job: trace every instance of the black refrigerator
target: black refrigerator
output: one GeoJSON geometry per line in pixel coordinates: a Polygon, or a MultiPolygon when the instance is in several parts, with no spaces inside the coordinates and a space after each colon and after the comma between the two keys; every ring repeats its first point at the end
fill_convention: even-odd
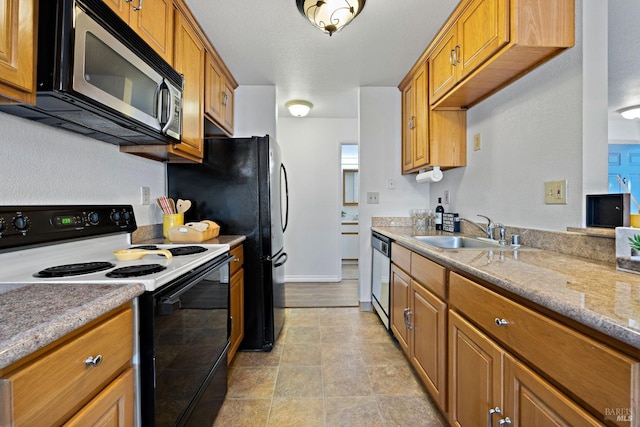
{"type": "Polygon", "coordinates": [[[284,267],[287,257],[284,247],[284,234],[288,220],[288,190],[286,170],[282,162],[279,146],[269,135],[262,137],[209,139],[205,141],[203,164],[167,164],[168,195],[174,199],[190,199],[193,206],[185,213],[185,222],[208,219],[220,224],[220,234],[246,236],[243,246],[244,252],[244,307],[245,323],[244,338],[239,349],[271,351],[284,323],[285,296],[284,291],[284,267]]]}

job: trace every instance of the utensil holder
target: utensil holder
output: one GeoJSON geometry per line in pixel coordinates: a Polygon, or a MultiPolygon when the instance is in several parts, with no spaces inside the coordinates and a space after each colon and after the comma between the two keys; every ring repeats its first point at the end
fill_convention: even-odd
{"type": "Polygon", "coordinates": [[[174,214],[163,214],[163,235],[165,239],[169,239],[169,231],[172,227],[179,226],[184,224],[184,213],[178,213],[174,214]]]}

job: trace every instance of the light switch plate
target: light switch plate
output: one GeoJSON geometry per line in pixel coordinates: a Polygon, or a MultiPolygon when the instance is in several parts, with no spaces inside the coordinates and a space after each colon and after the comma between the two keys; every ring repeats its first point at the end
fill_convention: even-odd
{"type": "Polygon", "coordinates": [[[548,181],[544,183],[545,195],[545,204],[567,204],[567,180],[561,180],[559,181],[548,181]]]}

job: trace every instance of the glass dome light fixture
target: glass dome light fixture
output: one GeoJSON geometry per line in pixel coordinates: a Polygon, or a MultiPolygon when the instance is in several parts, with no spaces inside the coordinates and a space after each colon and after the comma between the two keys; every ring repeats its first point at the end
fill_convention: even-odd
{"type": "Polygon", "coordinates": [[[297,6],[301,14],[307,18],[313,25],[331,36],[335,32],[339,31],[348,24],[361,12],[364,7],[366,0],[296,0],[297,6]]]}
{"type": "Polygon", "coordinates": [[[640,118],[640,105],[635,105],[637,106],[633,106],[624,108],[617,110],[617,111],[623,118],[631,120],[640,118]]]}
{"type": "Polygon", "coordinates": [[[285,107],[289,110],[290,114],[296,117],[305,117],[313,106],[313,104],[307,101],[301,100],[292,100],[285,103],[285,107]]]}

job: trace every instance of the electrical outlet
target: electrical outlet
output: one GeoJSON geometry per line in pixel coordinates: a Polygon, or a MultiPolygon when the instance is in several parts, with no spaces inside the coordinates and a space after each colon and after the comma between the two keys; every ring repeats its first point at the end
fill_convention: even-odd
{"type": "Polygon", "coordinates": [[[481,150],[481,135],[482,134],[478,133],[474,135],[474,139],[473,144],[474,151],[477,151],[481,150]]]}
{"type": "Polygon", "coordinates": [[[141,204],[144,205],[149,205],[150,203],[150,188],[145,186],[141,186],[143,187],[140,187],[141,193],[141,204]]]}
{"type": "Polygon", "coordinates": [[[379,193],[377,192],[367,192],[367,204],[379,204],[379,193]]]}
{"type": "Polygon", "coordinates": [[[567,187],[567,180],[561,180],[559,181],[549,181],[544,183],[545,199],[545,204],[567,204],[567,193],[566,195],[567,187]]]}
{"type": "Polygon", "coordinates": [[[444,192],[443,199],[443,203],[445,204],[449,204],[450,202],[450,194],[449,190],[445,190],[444,192]]]}
{"type": "Polygon", "coordinates": [[[387,189],[391,190],[395,190],[396,188],[396,182],[394,178],[388,177],[387,180],[387,189]]]}

